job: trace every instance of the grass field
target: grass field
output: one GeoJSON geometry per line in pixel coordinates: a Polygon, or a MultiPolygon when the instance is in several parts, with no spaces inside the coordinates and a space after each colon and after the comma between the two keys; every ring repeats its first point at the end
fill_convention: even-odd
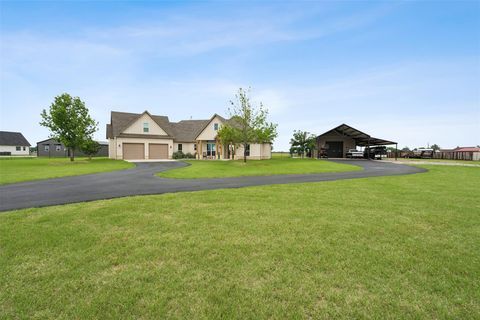
{"type": "Polygon", "coordinates": [[[310,159],[295,159],[288,157],[276,156],[268,160],[251,160],[244,163],[243,160],[229,161],[197,161],[199,160],[184,161],[192,165],[187,167],[171,170],[159,173],[159,176],[167,178],[208,178],[227,177],[254,176],[288,174],[320,173],[325,172],[337,172],[361,170],[359,167],[345,164],[340,164],[322,160],[310,159]]]}
{"type": "Polygon", "coordinates": [[[281,185],[127,198],[19,211],[0,214],[0,313],[5,318],[59,319],[204,318],[218,319],[301,318],[330,319],[334,318],[475,319],[480,318],[480,204],[478,197],[480,169],[473,167],[428,166],[429,172],[422,174],[303,184],[281,185]]]}
{"type": "Polygon", "coordinates": [[[133,164],[123,161],[104,158],[93,158],[89,161],[88,158],[76,158],[73,163],[67,158],[13,158],[8,158],[0,159],[0,184],[4,184],[43,179],[87,174],[92,173],[104,172],[118,170],[129,168],[134,166],[133,164]]]}

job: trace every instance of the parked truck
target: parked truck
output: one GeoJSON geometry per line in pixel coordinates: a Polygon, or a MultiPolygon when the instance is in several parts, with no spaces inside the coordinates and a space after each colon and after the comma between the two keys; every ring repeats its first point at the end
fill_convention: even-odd
{"type": "Polygon", "coordinates": [[[346,157],[349,158],[362,158],[364,157],[364,153],[361,151],[356,150],[358,149],[349,149],[346,154],[346,157]]]}
{"type": "Polygon", "coordinates": [[[364,157],[368,159],[368,158],[373,159],[381,160],[382,159],[387,158],[387,150],[385,146],[373,146],[375,147],[366,148],[364,152],[364,157]]]}

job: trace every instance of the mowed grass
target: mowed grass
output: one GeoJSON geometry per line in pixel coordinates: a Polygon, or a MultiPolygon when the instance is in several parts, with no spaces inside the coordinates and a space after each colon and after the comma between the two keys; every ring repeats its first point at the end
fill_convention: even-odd
{"type": "Polygon", "coordinates": [[[171,170],[159,173],[156,175],[167,178],[177,178],[181,179],[196,178],[217,178],[228,177],[251,176],[260,176],[286,174],[298,174],[351,171],[361,170],[361,167],[344,164],[340,164],[323,160],[282,157],[278,156],[268,160],[248,160],[246,163],[241,160],[230,161],[206,160],[195,160],[185,161],[191,166],[171,170]]]}
{"type": "Polygon", "coordinates": [[[13,158],[8,158],[0,159],[0,184],[6,184],[27,181],[78,175],[119,170],[133,167],[134,165],[125,161],[102,158],[93,158],[90,160],[87,158],[77,158],[72,162],[67,158],[13,158]]]}
{"type": "Polygon", "coordinates": [[[480,315],[480,205],[478,199],[480,169],[473,167],[428,166],[430,172],[413,175],[303,184],[281,185],[127,198],[19,211],[0,214],[0,313],[5,318],[58,319],[156,319],[161,318],[258,319],[265,318],[288,319],[350,319],[355,318],[394,319],[478,319],[480,315]]]}

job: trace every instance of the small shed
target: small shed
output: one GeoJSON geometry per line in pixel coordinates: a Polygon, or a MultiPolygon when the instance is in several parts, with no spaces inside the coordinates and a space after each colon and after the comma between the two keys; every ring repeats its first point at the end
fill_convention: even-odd
{"type": "MultiPolygon", "coordinates": [[[[316,150],[325,150],[328,158],[344,158],[349,149],[354,149],[357,147],[364,147],[392,145],[397,145],[397,142],[373,137],[365,133],[346,124],[342,124],[316,137],[316,150]]],[[[319,155],[318,151],[316,155],[319,155]]]]}

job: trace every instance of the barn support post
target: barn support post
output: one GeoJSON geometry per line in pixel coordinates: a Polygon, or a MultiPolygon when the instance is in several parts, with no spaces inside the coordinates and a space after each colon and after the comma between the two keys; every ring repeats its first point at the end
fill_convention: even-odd
{"type": "Polygon", "coordinates": [[[369,146],[370,142],[370,139],[368,139],[367,144],[367,159],[370,160],[370,150],[369,146]]]}
{"type": "Polygon", "coordinates": [[[394,144],[396,145],[395,150],[395,160],[397,160],[398,148],[398,143],[394,144]]]}

